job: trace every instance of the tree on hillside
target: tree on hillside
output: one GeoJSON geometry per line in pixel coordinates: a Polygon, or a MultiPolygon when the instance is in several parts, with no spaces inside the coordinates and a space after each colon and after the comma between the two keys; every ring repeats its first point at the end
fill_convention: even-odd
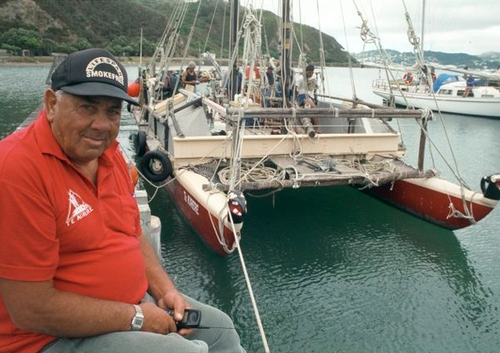
{"type": "Polygon", "coordinates": [[[33,55],[38,55],[43,43],[39,33],[35,31],[22,28],[12,28],[3,34],[0,38],[1,47],[10,51],[14,52],[14,54],[20,55],[23,49],[29,49],[32,56],[33,55]]]}

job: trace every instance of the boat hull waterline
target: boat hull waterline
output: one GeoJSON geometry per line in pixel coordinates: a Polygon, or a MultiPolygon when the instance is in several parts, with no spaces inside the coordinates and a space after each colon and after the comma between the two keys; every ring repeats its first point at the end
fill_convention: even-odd
{"type": "Polygon", "coordinates": [[[464,228],[473,224],[479,221],[488,215],[494,208],[497,205],[498,201],[486,198],[480,193],[476,193],[469,190],[464,190],[464,199],[470,214],[474,219],[465,218],[458,215],[467,215],[467,211],[464,208],[464,203],[461,193],[460,187],[445,180],[434,177],[425,179],[410,179],[400,180],[378,187],[365,190],[368,194],[384,201],[405,211],[445,228],[453,230],[464,228]]]}
{"type": "MultiPolygon", "coordinates": [[[[436,177],[430,178],[419,178],[400,180],[377,187],[370,188],[364,190],[367,194],[423,219],[447,229],[454,230],[467,227],[483,219],[494,209],[498,201],[486,198],[480,193],[464,190],[464,197],[468,212],[464,208],[464,202],[461,195],[462,191],[458,185],[436,177]],[[469,214],[473,219],[469,219],[461,216],[469,214]]],[[[220,256],[225,256],[234,249],[235,243],[233,232],[229,223],[225,222],[223,228],[226,247],[222,246],[217,234],[220,234],[219,215],[225,212],[226,208],[225,202],[226,198],[225,194],[212,191],[204,191],[203,186],[209,181],[195,173],[187,171],[178,171],[177,177],[168,184],[167,188],[178,209],[186,220],[210,249],[220,256]]],[[[236,225],[237,233],[242,229],[243,223],[236,225]]]]}
{"type": "MultiPolygon", "coordinates": [[[[199,175],[192,172],[184,170],[176,173],[176,177],[167,184],[166,188],[174,201],[176,206],[188,223],[200,237],[207,247],[220,256],[225,256],[230,253],[235,249],[235,238],[231,225],[227,219],[227,204],[225,194],[218,192],[209,192],[201,190],[208,181],[199,175]],[[219,240],[222,232],[226,246],[223,246],[219,240]],[[221,218],[226,220],[223,225],[218,224],[221,218]]],[[[239,223],[234,225],[237,233],[241,230],[243,223],[239,223]]]]}
{"type": "MultiPolygon", "coordinates": [[[[410,106],[419,109],[427,108],[436,111],[440,110],[442,112],[463,115],[480,116],[500,119],[500,99],[491,99],[487,100],[483,98],[479,99],[473,98],[467,98],[467,100],[454,98],[441,98],[443,97],[436,98],[438,102],[432,97],[424,94],[420,95],[408,93],[403,96],[393,92],[395,104],[402,106],[410,106]]],[[[380,90],[373,90],[374,93],[386,100],[390,100],[390,93],[380,90]]]]}

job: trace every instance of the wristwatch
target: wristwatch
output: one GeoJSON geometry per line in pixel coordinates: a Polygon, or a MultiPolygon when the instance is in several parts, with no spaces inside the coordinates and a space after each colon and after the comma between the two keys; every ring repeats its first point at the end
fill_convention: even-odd
{"type": "Polygon", "coordinates": [[[135,312],[136,312],[132,320],[131,325],[131,330],[133,331],[137,331],[141,330],[142,327],[144,322],[144,315],[142,309],[139,305],[135,305],[134,303],[135,312]]]}

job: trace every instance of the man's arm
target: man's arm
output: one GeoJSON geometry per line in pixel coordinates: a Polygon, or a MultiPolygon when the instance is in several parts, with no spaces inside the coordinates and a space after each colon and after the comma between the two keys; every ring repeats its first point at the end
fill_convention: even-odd
{"type": "Polygon", "coordinates": [[[7,309],[15,325],[22,330],[42,333],[59,337],[86,337],[110,332],[130,330],[130,323],[135,313],[133,306],[126,303],[113,302],[59,291],[54,288],[52,281],[35,282],[19,281],[0,279],[0,290],[7,309]]]}
{"type": "Polygon", "coordinates": [[[186,79],[187,75],[187,71],[185,69],[181,74],[181,81],[184,85],[185,84],[187,83],[186,79]]]}
{"type": "Polygon", "coordinates": [[[161,264],[155,252],[147,238],[143,234],[138,238],[141,245],[141,249],[145,260],[146,272],[148,283],[148,291],[157,301],[159,306],[163,308],[167,307],[173,309],[174,309],[176,319],[181,321],[185,308],[190,306],[177,289],[175,285],[166,271],[161,264]]]}
{"type": "MultiPolygon", "coordinates": [[[[52,280],[39,282],[17,281],[0,279],[0,290],[7,309],[14,323],[19,329],[34,332],[42,333],[58,337],[85,337],[119,331],[129,331],[135,311],[134,307],[130,304],[94,298],[61,291],[54,288],[52,280]]],[[[139,239],[145,258],[148,278],[152,294],[164,303],[158,303],[176,309],[176,316],[182,318],[183,310],[187,305],[184,298],[175,288],[167,273],[163,269],[148,241],[142,235],[139,239]]],[[[143,310],[145,319],[142,331],[165,333],[176,331],[175,323],[165,311],[152,303],[140,303],[143,310]]]]}

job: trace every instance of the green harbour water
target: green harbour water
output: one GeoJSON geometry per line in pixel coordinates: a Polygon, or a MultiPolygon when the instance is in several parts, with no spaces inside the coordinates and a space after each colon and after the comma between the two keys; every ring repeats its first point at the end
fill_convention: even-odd
{"type": "MultiPolygon", "coordinates": [[[[244,224],[241,245],[271,352],[328,352],[491,353],[500,351],[500,209],[496,209],[479,224],[454,232],[437,227],[378,201],[349,187],[288,189],[267,198],[248,198],[249,212],[244,224]]],[[[211,253],[181,216],[165,190],[160,190],[151,203],[152,212],[162,220],[162,252],[165,265],[181,290],[190,296],[223,309],[232,317],[248,352],[264,352],[252,309],[250,299],[237,253],[221,258],[211,253]]],[[[500,120],[450,115],[445,115],[446,130],[463,177],[473,189],[479,191],[480,177],[500,171],[500,120]]],[[[41,101],[49,66],[4,66],[0,68],[0,139],[12,133],[41,101]]],[[[380,104],[380,99],[371,93],[371,81],[380,74],[377,69],[354,69],[358,98],[380,104]]],[[[331,94],[347,97],[353,93],[346,68],[328,68],[327,72],[331,94]]],[[[137,129],[125,110],[119,140],[128,155],[135,158],[129,135],[137,129]]],[[[434,142],[450,157],[441,123],[430,122],[429,130],[434,142]]],[[[419,134],[413,127],[413,133],[405,134],[405,142],[412,153],[417,149],[419,134]]],[[[449,180],[456,181],[434,152],[436,166],[449,180]]],[[[411,123],[406,121],[400,128],[405,132],[410,131],[411,123]]],[[[132,80],[137,74],[136,68],[128,67],[132,80]]],[[[426,166],[432,167],[432,156],[427,153],[426,166]]],[[[415,165],[416,155],[407,160],[415,165]]]]}

